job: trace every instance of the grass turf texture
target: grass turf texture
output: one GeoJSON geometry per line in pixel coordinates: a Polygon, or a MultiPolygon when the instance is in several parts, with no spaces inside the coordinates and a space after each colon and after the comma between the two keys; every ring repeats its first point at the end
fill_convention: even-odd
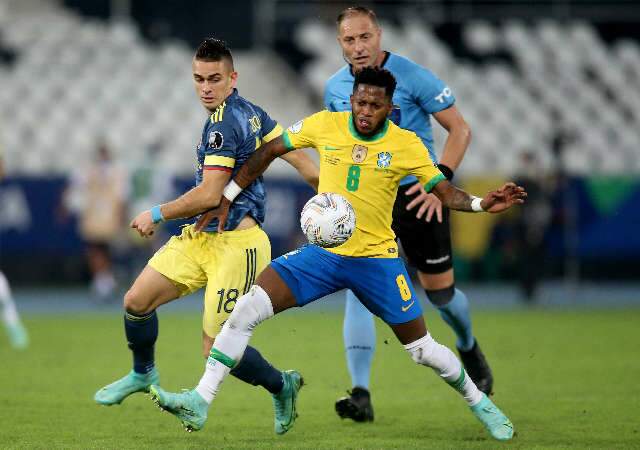
{"type": "MultiPolygon", "coordinates": [[[[398,448],[574,448],[631,448],[640,446],[640,425],[637,414],[640,404],[640,360],[638,353],[640,310],[571,312],[553,311],[478,312],[474,315],[478,336],[493,368],[496,380],[494,400],[514,422],[518,435],[507,445],[492,441],[455,392],[426,368],[415,366],[384,324],[378,323],[378,347],[373,369],[372,391],[377,421],[370,425],[341,421],[333,412],[333,402],[350,386],[342,351],[341,314],[299,311],[286,313],[260,327],[252,343],[279,368],[296,368],[306,376],[298,407],[300,416],[294,429],[282,438],[273,433],[271,398],[266,392],[228,377],[212,408],[204,430],[187,435],[173,416],[160,412],[144,394],[134,394],[117,407],[96,406],[91,398],[97,389],[130,371],[130,356],[124,341],[121,318],[116,315],[26,317],[33,344],[27,352],[14,352],[0,340],[0,448],[398,448]]],[[[200,348],[200,318],[196,315],[160,314],[160,335],[157,347],[157,361],[163,387],[173,390],[196,385],[204,366],[200,348]]],[[[455,338],[431,310],[427,321],[435,337],[452,348],[455,338]]]]}

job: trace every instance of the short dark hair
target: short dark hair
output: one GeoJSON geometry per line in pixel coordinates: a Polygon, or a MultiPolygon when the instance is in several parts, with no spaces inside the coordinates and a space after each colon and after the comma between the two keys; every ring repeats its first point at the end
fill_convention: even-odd
{"type": "Polygon", "coordinates": [[[353,91],[355,93],[359,84],[365,84],[385,88],[385,95],[390,99],[392,99],[396,86],[396,79],[390,71],[379,67],[366,67],[355,74],[355,78],[354,82],[353,91]]]}
{"type": "Polygon", "coordinates": [[[207,38],[197,47],[195,54],[195,59],[210,62],[215,62],[227,59],[233,69],[233,58],[230,50],[225,41],[215,38],[207,38]]]}
{"type": "Polygon", "coordinates": [[[368,16],[371,21],[377,26],[379,26],[378,22],[377,17],[374,11],[370,9],[363,6],[352,6],[341,11],[336,20],[337,25],[340,26],[343,20],[349,17],[356,15],[363,15],[368,16]]]}

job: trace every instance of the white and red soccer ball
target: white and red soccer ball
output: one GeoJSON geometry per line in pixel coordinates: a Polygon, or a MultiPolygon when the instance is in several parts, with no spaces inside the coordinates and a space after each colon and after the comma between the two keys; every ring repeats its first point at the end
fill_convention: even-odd
{"type": "Polygon", "coordinates": [[[301,228],[310,243],[325,248],[329,248],[336,247],[345,243],[352,235],[355,230],[356,222],[355,211],[347,199],[340,195],[335,193],[323,193],[316,195],[309,200],[302,209],[300,220],[301,228]]]}

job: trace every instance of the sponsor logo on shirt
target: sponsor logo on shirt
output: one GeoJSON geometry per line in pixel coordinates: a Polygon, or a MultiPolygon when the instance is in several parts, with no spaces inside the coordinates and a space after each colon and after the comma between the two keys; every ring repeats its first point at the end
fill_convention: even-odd
{"type": "Polygon", "coordinates": [[[445,98],[447,98],[451,97],[452,93],[451,89],[447,86],[443,90],[440,94],[433,98],[436,100],[440,103],[444,103],[445,102],[445,98]]]}
{"type": "Polygon", "coordinates": [[[325,155],[324,157],[324,161],[328,164],[332,165],[336,165],[340,162],[340,158],[330,155],[325,155]]]}

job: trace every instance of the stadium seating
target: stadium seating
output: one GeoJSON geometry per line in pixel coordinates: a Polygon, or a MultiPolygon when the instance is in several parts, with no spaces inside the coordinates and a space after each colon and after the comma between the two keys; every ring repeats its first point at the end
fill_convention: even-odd
{"type": "MultiPolygon", "coordinates": [[[[6,163],[10,172],[16,174],[66,173],[91,158],[97,142],[103,138],[123,163],[134,165],[141,161],[147,147],[159,143],[162,148],[161,163],[178,175],[193,172],[194,159],[185,156],[198,142],[206,115],[193,91],[190,70],[193,50],[179,42],[166,42],[154,47],[143,40],[132,24],[119,22],[109,23],[88,20],[47,2],[41,2],[37,7],[18,10],[3,8],[0,12],[1,43],[19,53],[13,65],[0,65],[0,127],[6,163]]],[[[234,52],[241,94],[264,107],[285,126],[312,112],[313,108],[306,95],[291,95],[299,84],[288,67],[266,52],[234,52]]],[[[286,174],[290,172],[286,165],[276,164],[271,172],[286,174]]]]}
{"type": "MultiPolygon", "coordinates": [[[[512,20],[499,24],[475,22],[464,25],[461,44],[473,58],[460,57],[421,20],[413,18],[394,24],[383,24],[385,48],[401,53],[433,70],[453,88],[459,107],[473,128],[473,142],[460,172],[469,174],[494,173],[517,174],[522,152],[536,151],[544,168],[556,165],[551,142],[561,133],[571,137],[558,161],[573,175],[640,173],[640,47],[636,41],[623,40],[607,45],[591,25],[579,22],[561,25],[549,20],[531,25],[512,20]],[[497,54],[507,54],[508,58],[493,58],[497,54]]],[[[0,126],[6,162],[11,172],[21,174],[65,173],[89,159],[98,139],[105,139],[124,162],[139,161],[148,146],[159,143],[164,150],[159,157],[162,164],[178,173],[190,173],[194,161],[184,157],[184,149],[192,149],[199,138],[204,114],[192,90],[189,73],[192,50],[178,41],[152,45],[142,39],[134,25],[124,22],[105,23],[82,18],[49,2],[24,11],[0,8],[0,43],[19,54],[13,63],[0,63],[0,126]]],[[[325,80],[345,62],[335,42],[335,26],[310,20],[299,25],[294,34],[299,47],[313,57],[302,70],[303,81],[282,61],[265,51],[235,53],[240,92],[269,111],[285,126],[321,107],[313,102],[322,96],[325,80]]],[[[441,148],[446,134],[435,126],[436,147],[441,148]]],[[[280,164],[273,172],[288,173],[280,164]]]]}
{"type": "MultiPolygon", "coordinates": [[[[640,153],[637,149],[640,139],[640,50],[637,41],[623,40],[607,46],[591,25],[579,22],[562,25],[549,19],[530,26],[513,20],[499,25],[482,22],[472,22],[463,27],[462,45],[474,58],[456,57],[450,47],[435,35],[429,27],[415,19],[409,19],[398,25],[382,24],[384,31],[384,48],[400,53],[431,69],[451,86],[457,98],[457,103],[473,129],[473,141],[460,172],[470,174],[496,172],[511,175],[518,173],[521,153],[533,151],[537,153],[542,167],[548,169],[560,163],[570,174],[640,174],[640,153]],[[562,134],[569,138],[557,163],[552,150],[552,140],[562,134]],[[503,62],[491,57],[499,53],[510,56],[503,62]]],[[[313,58],[303,70],[310,86],[321,95],[325,80],[343,64],[338,47],[325,45],[334,37],[335,26],[308,20],[301,24],[296,33],[297,41],[313,58]]],[[[441,148],[446,135],[440,127],[435,126],[436,147],[441,148]]]]}

